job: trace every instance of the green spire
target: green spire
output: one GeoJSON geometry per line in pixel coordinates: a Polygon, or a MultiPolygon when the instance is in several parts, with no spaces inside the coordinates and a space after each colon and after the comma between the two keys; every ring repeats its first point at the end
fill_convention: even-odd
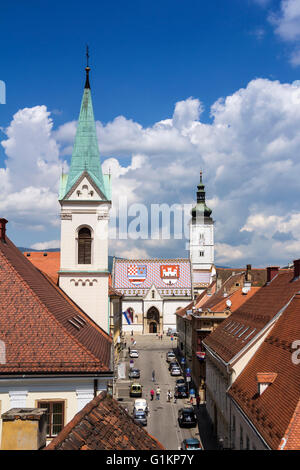
{"type": "Polygon", "coordinates": [[[198,186],[197,187],[198,191],[197,192],[197,205],[193,208],[191,212],[193,219],[194,219],[199,216],[210,217],[212,212],[212,210],[211,209],[207,207],[205,199],[205,186],[202,181],[202,171],[200,171],[200,182],[198,186]]]}
{"type": "MultiPolygon", "coordinates": [[[[68,176],[64,175],[61,181],[60,200],[65,196],[80,177],[83,172],[87,172],[90,177],[107,199],[107,185],[103,177],[100,159],[97,136],[92,103],[91,92],[89,80],[89,75],[90,69],[87,62],[86,73],[86,80],[83,95],[78,123],[70,168],[68,176]]],[[[87,58],[88,60],[88,51],[87,58]]]]}

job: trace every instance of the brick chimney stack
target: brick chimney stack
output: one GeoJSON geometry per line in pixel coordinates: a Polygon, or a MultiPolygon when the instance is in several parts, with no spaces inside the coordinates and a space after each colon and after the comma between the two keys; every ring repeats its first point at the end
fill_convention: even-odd
{"type": "Polygon", "coordinates": [[[13,408],[3,414],[2,415],[2,431],[1,450],[38,450],[46,446],[47,419],[47,408],[13,408]]]}
{"type": "Polygon", "coordinates": [[[0,241],[5,242],[6,240],[6,224],[8,221],[6,219],[2,218],[0,218],[0,241]]]}
{"type": "Polygon", "coordinates": [[[300,275],[300,259],[296,259],[298,260],[294,260],[294,278],[298,278],[300,275]]]}
{"type": "Polygon", "coordinates": [[[271,282],[276,275],[278,274],[279,268],[278,266],[270,266],[272,267],[267,267],[267,282],[271,282]]]}

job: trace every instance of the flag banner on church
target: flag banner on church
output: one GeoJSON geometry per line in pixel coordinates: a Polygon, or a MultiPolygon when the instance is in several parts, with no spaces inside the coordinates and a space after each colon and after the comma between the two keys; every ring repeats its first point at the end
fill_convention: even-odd
{"type": "Polygon", "coordinates": [[[133,309],[129,307],[124,313],[123,311],[123,314],[126,320],[129,325],[133,323],[133,309]]]}
{"type": "Polygon", "coordinates": [[[145,265],[129,265],[127,268],[127,276],[129,281],[134,284],[140,284],[144,282],[147,276],[147,266],[145,265]]]}
{"type": "Polygon", "coordinates": [[[176,284],[179,278],[179,265],[161,265],[160,268],[160,274],[162,279],[165,284],[176,284]]]}

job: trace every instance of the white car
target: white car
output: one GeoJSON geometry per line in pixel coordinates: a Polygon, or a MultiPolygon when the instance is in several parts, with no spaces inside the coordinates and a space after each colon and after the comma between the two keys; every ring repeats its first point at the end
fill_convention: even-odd
{"type": "Polygon", "coordinates": [[[129,356],[132,358],[138,358],[139,356],[139,354],[137,350],[131,350],[129,356]]]}
{"type": "Polygon", "coordinates": [[[181,375],[181,371],[179,367],[173,367],[171,370],[171,376],[179,376],[181,375]]]}
{"type": "Polygon", "coordinates": [[[143,412],[148,413],[148,408],[147,401],[144,399],[138,398],[140,399],[136,399],[134,403],[133,414],[136,411],[145,411],[143,412]]]}

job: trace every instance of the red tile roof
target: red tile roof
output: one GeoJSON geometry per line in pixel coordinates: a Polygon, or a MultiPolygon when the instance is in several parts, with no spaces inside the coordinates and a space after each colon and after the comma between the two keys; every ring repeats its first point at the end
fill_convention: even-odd
{"type": "Polygon", "coordinates": [[[60,252],[24,252],[24,256],[41,271],[45,273],[58,285],[58,272],[60,268],[60,252]]]}
{"type": "Polygon", "coordinates": [[[247,301],[254,295],[259,291],[260,287],[251,287],[250,291],[246,294],[242,293],[242,288],[237,288],[239,289],[226,297],[223,297],[221,301],[211,307],[211,311],[216,312],[222,312],[227,308],[228,308],[226,303],[229,299],[231,301],[231,305],[230,308],[231,312],[233,312],[239,308],[243,303],[247,301]]]}
{"type": "MultiPolygon", "coordinates": [[[[267,272],[265,268],[252,268],[251,270],[252,284],[253,286],[258,287],[263,286],[267,280],[267,272]]],[[[234,274],[241,273],[245,273],[245,268],[216,268],[217,274],[217,278],[222,280],[222,284],[231,276],[234,274]]]]}
{"type": "Polygon", "coordinates": [[[211,349],[222,359],[227,363],[239,352],[258,334],[289,301],[296,292],[300,291],[300,279],[293,280],[293,270],[280,271],[280,272],[269,284],[262,287],[240,307],[227,319],[218,326],[215,331],[206,338],[203,343],[211,349]]]}
{"type": "MultiPolygon", "coordinates": [[[[292,301],[283,312],[260,347],[230,388],[229,394],[242,410],[272,450],[282,446],[286,449],[300,449],[300,365],[292,362],[292,353],[296,350],[291,346],[296,339],[300,339],[300,294],[296,294],[292,301]],[[257,376],[262,380],[271,383],[259,396],[257,392],[257,376]]],[[[265,304],[267,309],[270,300],[267,295],[265,304]]],[[[296,281],[297,285],[299,291],[299,282],[296,281]]],[[[281,278],[279,284],[284,283],[281,278]]]]}
{"type": "Polygon", "coordinates": [[[110,372],[110,357],[112,339],[64,293],[59,289],[51,279],[42,274],[18,249],[8,238],[6,243],[0,241],[0,339],[4,342],[6,349],[6,364],[0,364],[0,373],[52,373],[56,372],[65,373],[69,372],[86,373],[90,372],[105,373],[110,372]]]}
{"type": "Polygon", "coordinates": [[[134,422],[127,412],[119,405],[117,401],[108,396],[106,392],[102,392],[83,408],[65,427],[52,441],[44,450],[152,450],[165,450],[161,444],[141,427],[134,422]]]}

